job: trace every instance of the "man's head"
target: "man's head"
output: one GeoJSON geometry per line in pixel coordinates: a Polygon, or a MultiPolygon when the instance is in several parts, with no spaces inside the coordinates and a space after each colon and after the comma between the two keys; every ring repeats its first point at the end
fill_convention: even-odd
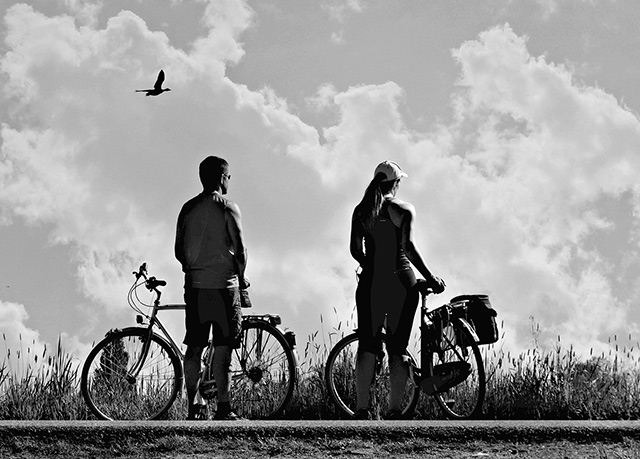
{"type": "Polygon", "coordinates": [[[200,163],[199,170],[199,176],[205,192],[219,191],[223,194],[227,193],[229,181],[231,177],[229,173],[229,165],[227,161],[222,158],[214,156],[209,156],[200,163]]]}

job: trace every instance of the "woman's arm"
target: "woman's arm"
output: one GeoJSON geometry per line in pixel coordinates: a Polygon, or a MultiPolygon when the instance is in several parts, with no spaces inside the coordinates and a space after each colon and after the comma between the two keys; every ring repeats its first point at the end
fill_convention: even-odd
{"type": "Polygon", "coordinates": [[[350,244],[350,252],[353,258],[358,262],[360,266],[364,266],[366,263],[366,256],[364,244],[364,236],[361,222],[359,220],[356,216],[355,210],[352,219],[351,227],[350,244]]]}
{"type": "Polygon", "coordinates": [[[411,204],[396,200],[390,204],[390,214],[395,225],[400,227],[401,233],[401,245],[410,262],[413,264],[418,271],[427,281],[431,281],[436,289],[440,288],[443,292],[445,284],[443,280],[433,275],[424,260],[419,250],[415,241],[415,208],[411,204]]]}

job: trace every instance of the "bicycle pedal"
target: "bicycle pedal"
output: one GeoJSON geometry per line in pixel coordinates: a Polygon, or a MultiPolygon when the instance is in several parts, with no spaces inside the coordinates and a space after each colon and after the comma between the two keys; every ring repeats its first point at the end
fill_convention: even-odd
{"type": "Polygon", "coordinates": [[[200,383],[199,388],[199,392],[201,396],[205,399],[211,399],[217,397],[217,387],[214,381],[206,381],[200,383]]]}

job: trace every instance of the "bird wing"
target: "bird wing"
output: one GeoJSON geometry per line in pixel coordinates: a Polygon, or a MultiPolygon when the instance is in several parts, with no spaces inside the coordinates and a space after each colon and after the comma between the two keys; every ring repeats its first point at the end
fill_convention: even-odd
{"type": "Polygon", "coordinates": [[[163,70],[160,70],[156,81],[154,85],[154,89],[159,90],[161,90],[165,77],[165,75],[163,70]]]}

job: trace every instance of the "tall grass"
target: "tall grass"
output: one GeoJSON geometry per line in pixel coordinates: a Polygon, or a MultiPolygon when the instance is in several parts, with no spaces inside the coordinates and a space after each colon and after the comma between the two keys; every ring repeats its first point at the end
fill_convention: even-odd
{"type": "Polygon", "coordinates": [[[485,352],[485,366],[492,377],[488,380],[487,396],[484,406],[486,415],[491,418],[504,419],[597,419],[602,420],[625,419],[640,419],[640,358],[636,357],[637,346],[620,349],[616,343],[607,355],[594,356],[592,351],[587,359],[579,358],[573,346],[563,347],[559,336],[555,349],[545,352],[536,347],[515,356],[501,351],[485,352]]]}
{"type": "MultiPolygon", "coordinates": [[[[499,344],[482,347],[487,377],[487,393],[484,405],[484,416],[489,419],[590,419],[595,420],[640,419],[640,360],[637,343],[631,346],[618,346],[615,336],[608,354],[590,355],[586,358],[579,357],[572,345],[564,346],[558,338],[555,348],[547,351],[540,349],[536,343],[527,351],[514,355],[502,349],[499,344]]],[[[67,420],[92,418],[79,392],[79,361],[64,350],[59,340],[53,352],[45,348],[41,354],[35,355],[33,344],[25,347],[21,341],[19,350],[10,350],[4,340],[5,351],[0,358],[0,419],[30,420],[35,419],[67,420]]],[[[306,345],[298,347],[300,378],[292,401],[284,416],[289,419],[337,419],[340,415],[329,398],[324,382],[324,363],[332,347],[354,327],[347,322],[326,332],[321,318],[321,330],[307,337],[306,345]]],[[[428,419],[443,418],[432,398],[422,395],[418,408],[418,417],[428,419]]],[[[185,418],[183,406],[175,406],[174,417],[179,419],[185,418]]],[[[179,397],[175,404],[185,404],[184,397],[179,397]]]]}
{"type": "Polygon", "coordinates": [[[2,335],[6,352],[0,364],[0,419],[30,420],[37,419],[67,420],[89,418],[89,413],[79,393],[79,375],[78,364],[73,357],[63,350],[60,339],[53,354],[45,347],[41,355],[35,353],[35,341],[25,347],[20,336],[20,349],[12,350],[6,345],[6,336],[2,335]],[[15,367],[10,364],[16,362],[15,367]]]}

